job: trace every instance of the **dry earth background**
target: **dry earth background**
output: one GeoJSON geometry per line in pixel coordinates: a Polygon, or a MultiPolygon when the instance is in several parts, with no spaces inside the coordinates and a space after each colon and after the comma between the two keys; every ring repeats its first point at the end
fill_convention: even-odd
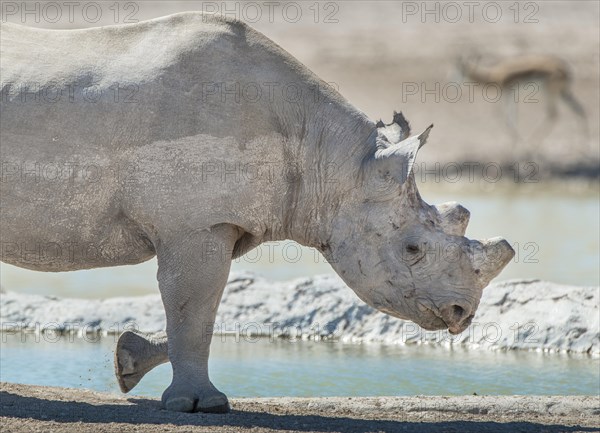
{"type": "MultiPolygon", "coordinates": [[[[273,22],[269,22],[268,5],[257,1],[263,18],[250,25],[269,36],[328,82],[332,82],[346,98],[372,118],[390,121],[393,110],[402,110],[417,130],[433,122],[436,126],[428,144],[420,154],[420,162],[430,168],[435,162],[495,162],[508,166],[516,162],[534,161],[539,164],[539,178],[543,181],[563,176],[597,178],[599,157],[600,61],[599,1],[543,1],[518,3],[519,16],[515,19],[515,2],[498,2],[503,17],[497,22],[481,12],[492,2],[474,2],[474,22],[469,22],[467,2],[456,2],[464,18],[452,24],[453,10],[442,11],[447,3],[429,2],[426,8],[440,8],[439,21],[433,13],[422,17],[423,2],[366,1],[320,2],[316,6],[320,13],[315,23],[315,2],[297,2],[303,15],[295,24],[281,13],[287,2],[276,2],[273,22]],[[561,103],[556,125],[537,152],[527,142],[513,143],[506,127],[502,101],[486,102],[480,86],[474,91],[474,102],[469,102],[468,89],[455,71],[455,61],[459,54],[474,50],[495,58],[526,53],[550,53],[568,60],[575,76],[574,92],[587,111],[590,130],[588,141],[584,140],[574,115],[561,103]],[[451,92],[445,95],[443,89],[455,81],[464,93],[457,101],[451,92]],[[417,5],[417,14],[408,14],[408,3],[417,5]],[[417,94],[407,94],[407,89],[416,85],[417,94]]],[[[358,399],[355,405],[317,399],[307,400],[234,401],[237,410],[227,417],[160,413],[156,400],[129,402],[123,398],[85,391],[3,384],[1,390],[1,432],[46,431],[101,432],[107,431],[300,432],[584,432],[600,431],[600,401],[594,397],[583,398],[567,397],[544,401],[537,398],[489,397],[471,402],[467,396],[447,406],[442,397],[434,401],[445,410],[427,409],[427,398],[397,399],[358,399]],[[399,411],[414,404],[424,410],[399,411]]],[[[60,1],[64,18],[55,23],[29,15],[23,21],[19,10],[36,7],[34,2],[2,2],[3,20],[51,28],[63,28],[122,23],[129,12],[135,11],[133,19],[142,20],[187,10],[219,9],[238,10],[242,19],[245,2],[206,2],[184,1],[120,2],[98,2],[103,16],[96,23],[82,18],[81,9],[76,8],[74,24],[66,18],[67,6],[60,1]],[[5,6],[17,4],[18,14],[7,14],[5,6]],[[114,4],[121,13],[115,21],[114,4]]],[[[533,95],[538,102],[524,104],[525,92],[519,96],[520,132],[525,138],[543,121],[545,107],[543,93],[533,95]]]]}

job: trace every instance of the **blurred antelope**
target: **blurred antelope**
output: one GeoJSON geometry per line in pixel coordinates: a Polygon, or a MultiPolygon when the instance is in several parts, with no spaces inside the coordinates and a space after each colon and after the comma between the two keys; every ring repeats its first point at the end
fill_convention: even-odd
{"type": "MultiPolygon", "coordinates": [[[[546,95],[546,116],[543,122],[534,132],[533,136],[539,136],[540,143],[549,134],[558,115],[557,102],[561,98],[571,110],[576,114],[582,125],[582,129],[587,141],[588,133],[587,119],[583,106],[575,97],[572,91],[572,75],[568,64],[563,59],[549,55],[522,55],[501,60],[492,65],[480,65],[480,56],[463,57],[459,58],[458,65],[459,71],[464,77],[482,84],[495,84],[499,86],[505,96],[508,90],[513,89],[522,84],[537,82],[541,84],[540,88],[546,95]]],[[[517,125],[516,104],[510,104],[509,98],[505,98],[505,102],[509,103],[506,118],[510,130],[515,140],[519,137],[517,125]]]]}

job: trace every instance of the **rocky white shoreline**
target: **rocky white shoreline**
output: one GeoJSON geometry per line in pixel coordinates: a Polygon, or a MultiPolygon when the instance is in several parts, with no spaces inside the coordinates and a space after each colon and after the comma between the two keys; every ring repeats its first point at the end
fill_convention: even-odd
{"type": "MultiPolygon", "coordinates": [[[[390,344],[435,344],[445,347],[458,347],[497,349],[519,349],[558,352],[586,353],[595,357],[600,356],[600,287],[574,287],[536,280],[514,280],[492,284],[485,291],[479,308],[472,325],[460,335],[452,336],[446,331],[427,332],[411,322],[396,319],[376,311],[365,304],[335,275],[327,275],[298,279],[287,282],[270,282],[254,274],[244,272],[231,275],[220,306],[214,331],[218,334],[230,334],[240,338],[252,338],[258,335],[262,336],[292,338],[331,338],[352,342],[378,342],[390,344]]],[[[20,331],[96,333],[111,334],[133,327],[145,332],[159,332],[165,328],[165,316],[159,295],[113,298],[102,300],[62,299],[50,296],[29,295],[6,291],[0,295],[0,321],[2,331],[7,333],[20,331]]]]}

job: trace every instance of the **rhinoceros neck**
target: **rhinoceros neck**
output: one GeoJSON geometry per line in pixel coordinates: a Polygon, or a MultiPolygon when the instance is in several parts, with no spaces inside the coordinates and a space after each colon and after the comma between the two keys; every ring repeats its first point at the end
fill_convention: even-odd
{"type": "Polygon", "coordinates": [[[353,107],[338,94],[329,90],[324,90],[317,101],[311,104],[304,104],[304,110],[296,122],[288,122],[291,126],[285,133],[284,149],[285,163],[288,167],[283,196],[277,203],[280,207],[276,212],[281,212],[281,227],[272,231],[273,239],[292,239],[304,245],[320,248],[329,241],[331,221],[348,195],[356,186],[362,163],[366,155],[373,152],[375,147],[375,125],[361,112],[353,107]]]}

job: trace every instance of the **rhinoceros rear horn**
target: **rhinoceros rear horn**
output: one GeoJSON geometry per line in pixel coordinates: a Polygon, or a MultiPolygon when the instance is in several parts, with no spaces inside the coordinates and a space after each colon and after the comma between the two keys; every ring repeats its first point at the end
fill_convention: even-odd
{"type": "Polygon", "coordinates": [[[424,145],[433,126],[432,124],[422,133],[405,139],[396,144],[392,144],[386,147],[381,143],[375,154],[374,159],[372,163],[378,175],[384,178],[392,178],[400,185],[406,181],[412,171],[418,150],[424,145]]]}

